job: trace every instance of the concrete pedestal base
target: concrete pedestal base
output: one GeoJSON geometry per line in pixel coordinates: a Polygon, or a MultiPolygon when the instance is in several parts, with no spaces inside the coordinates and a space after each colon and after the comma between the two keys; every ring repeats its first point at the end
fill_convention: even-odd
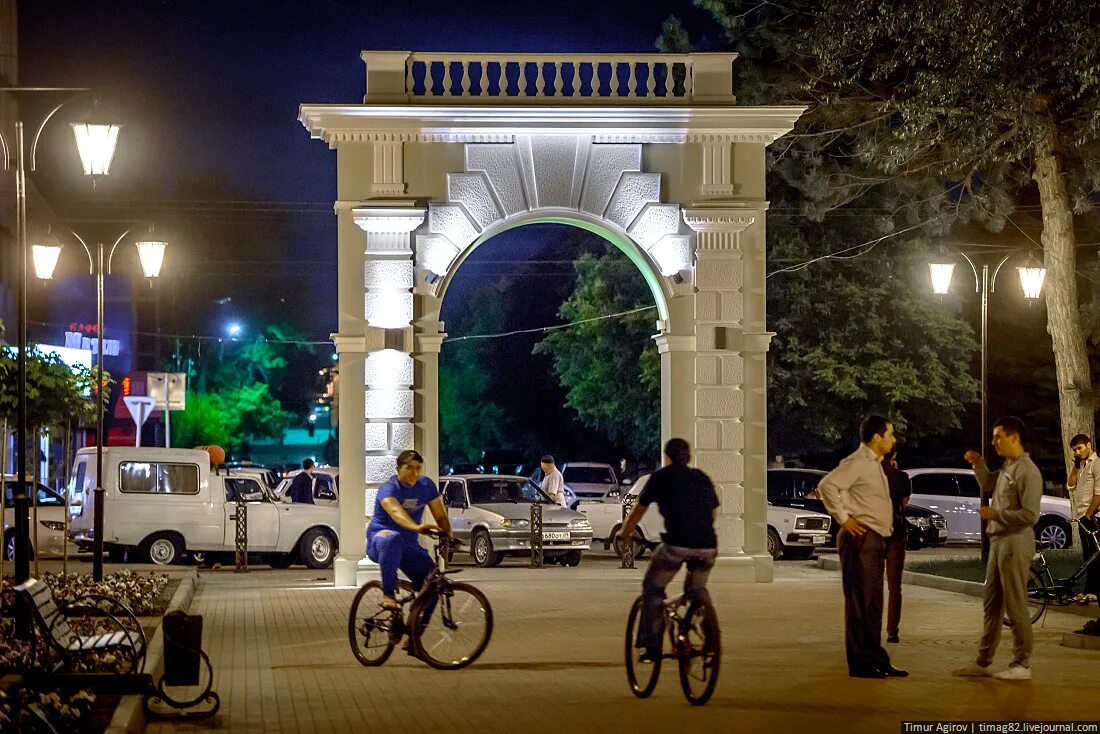
{"type": "Polygon", "coordinates": [[[759,581],[756,559],[747,555],[739,554],[719,556],[709,578],[709,582],[755,583],[759,581]]]}
{"type": "Polygon", "coordinates": [[[1088,650],[1100,652],[1100,636],[1080,634],[1075,632],[1068,632],[1063,634],[1062,642],[1062,646],[1071,648],[1088,650]]]}
{"type": "Polygon", "coordinates": [[[360,585],[358,578],[358,566],[363,557],[348,556],[340,553],[334,561],[334,586],[339,587],[351,587],[360,585]]]}

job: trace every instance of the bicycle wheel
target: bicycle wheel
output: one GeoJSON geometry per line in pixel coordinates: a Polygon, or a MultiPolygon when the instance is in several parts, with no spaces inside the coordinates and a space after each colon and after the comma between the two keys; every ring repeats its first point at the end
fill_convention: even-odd
{"type": "MultiPolygon", "coordinates": [[[[380,581],[374,580],[362,585],[354,599],[349,613],[348,632],[350,645],[353,653],[359,662],[365,666],[380,666],[387,660],[402,633],[401,625],[395,628],[394,623],[395,615],[382,607],[383,594],[380,581]]],[[[409,582],[401,580],[399,586],[403,602],[411,598],[412,588],[409,582]]],[[[395,618],[400,624],[400,615],[395,618]]]]}
{"type": "Polygon", "coordinates": [[[1043,578],[1032,569],[1029,572],[1027,587],[1027,606],[1029,618],[1032,624],[1038,621],[1044,613],[1049,600],[1049,590],[1043,578]]]}
{"type": "MultiPolygon", "coordinates": [[[[1040,574],[1033,569],[1030,569],[1027,584],[1027,597],[1026,606],[1029,623],[1034,624],[1041,618],[1050,600],[1049,588],[1040,574]]],[[[1005,613],[1002,619],[1003,626],[1010,627],[1011,623],[1008,617],[1005,613]]]]}
{"type": "Polygon", "coordinates": [[[712,695],[717,683],[720,666],[721,654],[720,632],[715,610],[708,604],[698,604],[689,609],[680,629],[677,648],[680,681],[685,697],[694,706],[704,705],[712,695]]]}
{"type": "Polygon", "coordinates": [[[635,645],[640,627],[643,599],[639,596],[633,604],[629,613],[625,641],[625,656],[627,679],[632,692],[639,698],[646,698],[653,692],[659,677],[661,661],[660,655],[651,663],[641,663],[638,659],[641,652],[635,645]]]}
{"type": "Polygon", "coordinates": [[[487,647],[493,628],[492,610],[488,600],[479,589],[464,583],[448,583],[428,589],[417,598],[410,613],[411,627],[410,636],[418,656],[433,668],[451,670],[463,668],[475,661],[487,647]]]}

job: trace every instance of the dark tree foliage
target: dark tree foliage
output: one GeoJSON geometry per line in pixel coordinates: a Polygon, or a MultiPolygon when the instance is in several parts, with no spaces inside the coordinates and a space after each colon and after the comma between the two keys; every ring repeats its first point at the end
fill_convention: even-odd
{"type": "Polygon", "coordinates": [[[635,265],[612,245],[606,245],[606,253],[598,257],[586,253],[575,262],[576,282],[573,292],[558,311],[565,321],[572,322],[594,319],[570,328],[552,332],[536,345],[535,352],[550,355],[562,385],[567,389],[566,400],[586,426],[597,430],[636,457],[656,457],[660,438],[660,360],[653,341],[655,310],[648,310],[615,319],[598,319],[602,316],[653,306],[653,298],[635,265]]]}

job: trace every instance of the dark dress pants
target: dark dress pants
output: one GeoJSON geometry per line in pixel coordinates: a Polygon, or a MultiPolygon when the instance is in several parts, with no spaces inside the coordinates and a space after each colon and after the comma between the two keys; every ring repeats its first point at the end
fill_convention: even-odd
{"type": "MultiPolygon", "coordinates": [[[[1085,593],[1094,594],[1100,597],[1100,561],[1096,561],[1089,569],[1086,576],[1085,589],[1085,593]]],[[[1082,544],[1082,556],[1083,560],[1089,559],[1096,551],[1097,547],[1091,534],[1083,527],[1079,525],[1079,532],[1082,544]]]]}
{"type": "Polygon", "coordinates": [[[907,544],[907,533],[903,526],[900,532],[896,532],[885,540],[885,569],[888,595],[886,628],[888,635],[898,635],[900,623],[902,604],[902,575],[905,561],[907,544]]]}
{"type": "Polygon", "coordinates": [[[857,536],[842,530],[838,537],[838,547],[842,573],[842,582],[845,599],[846,653],[849,672],[854,673],[890,667],[889,657],[881,643],[885,562],[885,542],[882,536],[869,528],[864,534],[857,536]]]}

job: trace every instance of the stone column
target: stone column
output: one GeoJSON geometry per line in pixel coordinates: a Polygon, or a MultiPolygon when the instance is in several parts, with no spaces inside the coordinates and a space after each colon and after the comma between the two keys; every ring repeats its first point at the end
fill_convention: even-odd
{"type": "MultiPolygon", "coordinates": [[[[695,382],[694,371],[695,338],[693,334],[681,334],[661,333],[653,337],[657,346],[661,362],[661,451],[670,438],[683,437],[694,445],[695,428],[694,401],[695,382]]],[[[663,455],[658,457],[658,462],[663,461],[663,455]]]]}
{"type": "Polygon", "coordinates": [[[765,417],[755,413],[763,403],[755,396],[756,382],[746,377],[745,262],[738,235],[755,221],[756,211],[741,205],[707,205],[684,208],[684,220],[697,233],[695,273],[695,337],[694,376],[695,464],[710,475],[718,490],[721,505],[716,523],[719,546],[719,571],[726,580],[759,581],[771,580],[771,559],[756,558],[750,551],[762,528],[766,528],[766,496],[763,488],[749,485],[748,478],[762,479],[764,474],[746,470],[747,462],[764,461],[763,452],[756,456],[756,448],[762,440],[766,444],[765,417]]]}
{"type": "Polygon", "coordinates": [[[413,415],[412,306],[413,266],[410,233],[424,221],[426,210],[409,202],[373,202],[351,209],[352,220],[367,235],[364,256],[357,270],[362,319],[359,329],[362,335],[344,345],[351,347],[347,361],[341,353],[341,433],[340,442],[342,489],[340,507],[341,549],[336,568],[336,585],[358,585],[365,581],[365,530],[379,485],[394,474],[396,453],[413,446],[412,420],[413,415]],[[343,467],[350,467],[351,483],[343,467]]]}
{"type": "Polygon", "coordinates": [[[439,418],[438,365],[441,346],[447,335],[442,332],[442,322],[422,323],[417,321],[417,329],[424,329],[426,333],[417,333],[415,337],[415,352],[413,356],[415,363],[414,443],[424,459],[423,474],[436,480],[439,475],[439,418]]]}

